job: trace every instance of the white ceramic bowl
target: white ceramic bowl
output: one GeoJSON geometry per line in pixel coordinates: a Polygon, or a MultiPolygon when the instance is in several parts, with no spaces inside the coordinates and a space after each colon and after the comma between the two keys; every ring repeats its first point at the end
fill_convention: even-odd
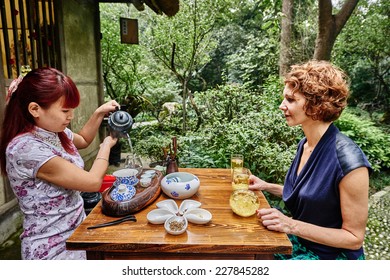
{"type": "Polygon", "coordinates": [[[179,211],[178,207],[176,203],[173,199],[165,199],[167,200],[163,200],[156,203],[156,206],[159,208],[168,210],[176,215],[179,211]]]}
{"type": "Polygon", "coordinates": [[[184,172],[176,172],[166,175],[161,181],[161,188],[164,193],[168,196],[174,199],[185,199],[190,197],[194,195],[198,191],[200,184],[198,177],[190,173],[184,172]]]}
{"type": "Polygon", "coordinates": [[[172,216],[165,221],[164,226],[165,230],[169,233],[173,235],[177,235],[181,234],[185,232],[188,226],[188,222],[186,218],[183,216],[172,216]]]}
{"type": "Polygon", "coordinates": [[[163,200],[156,203],[156,206],[159,208],[168,210],[176,215],[182,215],[188,211],[189,210],[195,208],[199,208],[202,204],[198,201],[193,200],[189,199],[184,199],[181,203],[179,208],[175,200],[171,199],[165,199],[167,200],[163,200]]]}
{"type": "Polygon", "coordinates": [[[189,209],[184,215],[187,219],[189,223],[190,222],[196,224],[205,224],[212,220],[212,214],[208,211],[204,209],[200,208],[191,208],[193,209],[189,209]]]}
{"type": "Polygon", "coordinates": [[[153,209],[155,210],[151,210],[147,215],[147,219],[150,223],[155,224],[164,224],[167,219],[172,217],[176,215],[170,211],[166,209],[153,209]]]}
{"type": "Polygon", "coordinates": [[[184,214],[191,209],[195,208],[199,208],[201,205],[202,204],[198,201],[187,199],[184,199],[180,205],[179,210],[179,215],[183,215],[184,214]]]}

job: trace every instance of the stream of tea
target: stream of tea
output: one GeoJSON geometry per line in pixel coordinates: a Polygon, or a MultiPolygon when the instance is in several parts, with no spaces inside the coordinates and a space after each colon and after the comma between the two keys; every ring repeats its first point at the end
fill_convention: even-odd
{"type": "Polygon", "coordinates": [[[133,161],[134,159],[134,155],[132,143],[130,136],[127,132],[125,135],[128,140],[129,145],[131,153],[133,156],[133,161]]]}
{"type": "Polygon", "coordinates": [[[131,139],[129,133],[126,133],[125,136],[128,140],[129,145],[131,154],[131,158],[128,157],[127,156],[125,165],[128,169],[129,167],[136,168],[138,167],[136,166],[139,165],[138,168],[142,167],[142,163],[136,161],[141,161],[137,159],[134,152],[131,139]]]}

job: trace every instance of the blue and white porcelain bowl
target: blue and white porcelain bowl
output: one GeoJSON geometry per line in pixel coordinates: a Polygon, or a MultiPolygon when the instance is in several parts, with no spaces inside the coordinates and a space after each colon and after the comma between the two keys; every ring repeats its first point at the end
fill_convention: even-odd
{"type": "Polygon", "coordinates": [[[111,198],[115,201],[127,201],[134,197],[136,193],[136,189],[131,185],[121,184],[119,185],[114,187],[111,192],[111,198]]]}
{"type": "Polygon", "coordinates": [[[161,180],[161,188],[164,193],[168,196],[174,199],[185,199],[191,197],[198,191],[200,184],[198,177],[190,173],[186,172],[175,172],[167,175],[161,180]]]}
{"type": "Polygon", "coordinates": [[[116,177],[116,181],[114,183],[115,186],[119,186],[120,184],[133,185],[133,186],[137,184],[139,180],[138,180],[137,176],[138,174],[138,170],[134,169],[126,168],[125,169],[121,169],[114,172],[113,173],[112,175],[116,177]]]}

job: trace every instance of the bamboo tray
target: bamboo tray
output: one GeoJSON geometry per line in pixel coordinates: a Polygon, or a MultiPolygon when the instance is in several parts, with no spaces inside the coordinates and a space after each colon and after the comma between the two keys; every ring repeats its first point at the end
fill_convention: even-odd
{"type": "MultiPolygon", "coordinates": [[[[115,186],[113,186],[106,190],[102,194],[102,210],[103,214],[110,216],[116,217],[123,216],[137,212],[149,205],[158,198],[161,193],[161,188],[160,183],[163,177],[162,173],[156,169],[156,174],[152,180],[151,185],[146,188],[142,187],[139,183],[135,186],[136,190],[136,195],[131,199],[127,201],[114,201],[111,197],[111,193],[115,186]]],[[[147,170],[149,169],[144,169],[143,172],[147,170]]]]}

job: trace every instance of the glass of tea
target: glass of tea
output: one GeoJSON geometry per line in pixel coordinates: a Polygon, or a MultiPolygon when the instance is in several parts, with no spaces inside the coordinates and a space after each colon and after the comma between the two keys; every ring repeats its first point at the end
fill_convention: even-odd
{"type": "Polygon", "coordinates": [[[233,190],[237,190],[242,189],[247,190],[249,187],[249,178],[251,173],[249,169],[243,167],[233,168],[232,185],[233,190]]]}
{"type": "Polygon", "coordinates": [[[243,167],[244,159],[243,155],[241,154],[232,154],[231,157],[231,168],[232,172],[235,168],[241,168],[243,167]]]}

